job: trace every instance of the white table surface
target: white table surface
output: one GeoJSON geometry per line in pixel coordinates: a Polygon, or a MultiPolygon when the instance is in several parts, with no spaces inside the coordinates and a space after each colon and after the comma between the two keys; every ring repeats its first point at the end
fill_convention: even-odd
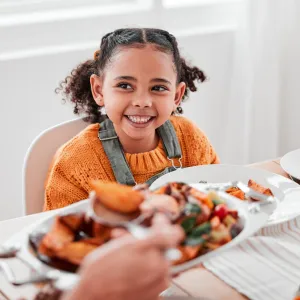
{"type": "MultiPolygon", "coordinates": [[[[21,229],[26,227],[30,225],[44,217],[46,217],[54,213],[52,212],[45,212],[8,220],[0,222],[0,245],[21,229]]],[[[27,299],[32,299],[36,291],[32,286],[14,287],[8,284],[1,271],[0,272],[0,300],[5,299],[17,299],[25,296],[29,298],[27,299]]],[[[20,269],[20,264],[17,260],[13,259],[8,260],[9,265],[13,267],[14,271],[20,269]]],[[[25,269],[22,265],[22,276],[26,276],[25,269]]]]}

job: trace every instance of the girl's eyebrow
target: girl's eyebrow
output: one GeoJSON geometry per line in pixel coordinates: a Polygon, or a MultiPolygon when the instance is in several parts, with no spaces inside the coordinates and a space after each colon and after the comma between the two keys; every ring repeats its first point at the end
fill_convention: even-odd
{"type": "Polygon", "coordinates": [[[119,76],[113,79],[116,80],[129,80],[136,81],[138,80],[134,77],[130,76],[119,76]]]}
{"type": "MultiPolygon", "coordinates": [[[[119,76],[114,79],[115,80],[128,80],[135,81],[136,83],[137,79],[135,77],[129,76],[119,76]]],[[[171,82],[166,79],[162,78],[154,78],[149,81],[151,82],[160,82],[165,83],[171,85],[171,82]]]]}
{"type": "Polygon", "coordinates": [[[171,82],[166,79],[162,78],[154,78],[149,81],[151,82],[159,82],[166,83],[171,85],[171,82]]]}

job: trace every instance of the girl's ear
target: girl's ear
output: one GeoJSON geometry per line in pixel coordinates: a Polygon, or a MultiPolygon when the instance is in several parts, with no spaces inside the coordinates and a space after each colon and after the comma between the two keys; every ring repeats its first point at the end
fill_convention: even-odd
{"type": "Polygon", "coordinates": [[[93,97],[95,101],[99,106],[103,106],[104,105],[102,89],[102,79],[98,76],[96,74],[92,74],[90,77],[90,82],[91,90],[93,97]]]}
{"type": "Polygon", "coordinates": [[[177,85],[174,101],[174,110],[173,108],[174,112],[176,109],[180,104],[186,88],[186,84],[185,82],[181,82],[177,85]]]}

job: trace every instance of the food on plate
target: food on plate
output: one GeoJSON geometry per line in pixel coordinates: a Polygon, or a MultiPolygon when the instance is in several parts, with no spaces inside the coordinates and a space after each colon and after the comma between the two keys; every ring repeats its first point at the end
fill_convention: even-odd
{"type": "MultiPolygon", "coordinates": [[[[186,235],[185,241],[177,248],[181,251],[182,257],[174,264],[179,264],[216,249],[229,242],[241,232],[242,228],[237,210],[229,208],[225,202],[216,191],[203,192],[181,182],[171,182],[151,192],[146,185],[140,185],[133,188],[115,183],[94,181],[93,186],[96,196],[96,200],[111,210],[124,214],[151,212],[153,214],[159,211],[168,215],[173,223],[181,225],[186,235]]],[[[55,217],[53,224],[47,233],[38,238],[31,236],[31,244],[40,258],[46,262],[66,262],[66,268],[63,264],[63,269],[75,271],[85,256],[111,239],[112,228],[94,221],[85,212],[59,216],[55,217]]],[[[273,197],[273,192],[250,179],[247,186],[258,192],[273,197]]],[[[236,187],[231,187],[225,191],[231,195],[242,200],[248,200],[244,192],[236,187]]],[[[147,226],[149,219],[142,225],[147,226]]]]}
{"type": "Polygon", "coordinates": [[[232,196],[233,196],[242,200],[245,200],[245,193],[237,187],[231,187],[225,191],[232,196]]]}
{"type": "Polygon", "coordinates": [[[86,239],[69,243],[55,252],[55,257],[62,259],[68,260],[70,262],[76,265],[79,265],[82,261],[86,255],[87,255],[94,250],[103,243],[99,243],[90,241],[88,240],[93,240],[93,238],[90,239],[86,239]]]}
{"type": "Polygon", "coordinates": [[[72,215],[62,216],[61,215],[60,222],[63,224],[71,230],[73,231],[78,230],[78,228],[82,225],[83,221],[83,216],[79,214],[70,214],[72,215]]]}
{"type": "Polygon", "coordinates": [[[138,211],[140,205],[144,200],[145,196],[139,190],[135,190],[128,186],[110,182],[92,181],[92,186],[96,194],[97,200],[99,201],[108,208],[117,212],[124,213],[132,213],[138,211]]]}
{"type": "MultiPolygon", "coordinates": [[[[257,192],[258,192],[267,196],[274,196],[272,192],[269,188],[266,188],[259,184],[254,181],[255,180],[250,179],[248,182],[248,187],[252,189],[257,192]]],[[[232,196],[233,196],[242,200],[248,200],[250,199],[247,199],[244,192],[237,187],[231,187],[227,189],[226,192],[232,196]]],[[[252,197],[250,200],[252,200],[256,201],[259,200],[252,197]]]]}
{"type": "MultiPolygon", "coordinates": [[[[73,230],[61,221],[62,217],[56,217],[53,225],[50,231],[44,236],[43,241],[43,246],[52,251],[63,248],[65,245],[73,241],[75,236],[75,234],[73,230]]],[[[71,214],[70,218],[74,217],[71,214]]]]}
{"type": "Polygon", "coordinates": [[[250,179],[248,182],[248,186],[252,189],[258,192],[268,196],[273,196],[273,195],[272,191],[268,188],[266,188],[260,185],[253,180],[250,179]]]}
{"type": "MultiPolygon", "coordinates": [[[[136,188],[136,189],[113,183],[94,182],[93,186],[96,192],[97,200],[112,210],[126,214],[130,214],[135,211],[142,213],[151,211],[152,215],[158,211],[165,213],[173,223],[181,226],[185,232],[186,238],[178,248],[182,254],[181,259],[173,263],[179,264],[216,249],[232,240],[243,230],[239,218],[238,211],[229,208],[224,200],[215,192],[203,192],[183,183],[173,182],[165,185],[154,191],[136,188]]],[[[86,255],[112,238],[111,233],[112,228],[94,221],[85,212],[60,216],[55,217],[53,225],[43,237],[37,241],[30,241],[39,258],[48,263],[59,261],[67,262],[73,266],[72,270],[76,270],[86,255]]]]}
{"type": "Polygon", "coordinates": [[[112,228],[97,223],[90,219],[84,212],[80,213],[56,216],[53,224],[49,231],[41,237],[35,233],[30,236],[30,243],[40,259],[49,264],[68,271],[75,271],[78,266],[84,258],[84,257],[97,248],[111,239],[111,232],[112,228]]]}
{"type": "Polygon", "coordinates": [[[185,232],[186,236],[185,241],[177,248],[181,251],[182,257],[174,264],[180,264],[195,257],[216,249],[229,242],[239,234],[243,230],[239,222],[238,212],[229,208],[225,202],[214,192],[205,193],[185,184],[170,183],[155,191],[156,194],[177,194],[177,200],[181,205],[184,198],[184,206],[178,219],[173,222],[180,225],[181,225],[185,232]]]}

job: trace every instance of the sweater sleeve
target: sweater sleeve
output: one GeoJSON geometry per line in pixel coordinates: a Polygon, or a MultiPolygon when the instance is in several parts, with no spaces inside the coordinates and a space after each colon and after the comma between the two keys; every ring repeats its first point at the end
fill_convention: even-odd
{"type": "Polygon", "coordinates": [[[213,147],[205,134],[191,121],[187,119],[182,117],[178,117],[180,121],[179,122],[179,126],[175,126],[181,145],[183,154],[183,162],[186,167],[201,165],[212,164],[216,164],[220,163],[219,158],[213,147]]]}
{"type": "Polygon", "coordinates": [[[88,198],[89,193],[92,189],[91,182],[94,180],[103,180],[114,181],[114,176],[109,162],[98,138],[98,133],[99,125],[92,124],[61,147],[57,152],[50,166],[47,179],[45,183],[44,206],[44,210],[50,210],[60,208],[88,198]]]}
{"type": "Polygon", "coordinates": [[[54,165],[51,170],[49,174],[48,179],[45,186],[44,207],[44,211],[49,210],[57,209],[74,203],[84,199],[88,199],[88,192],[81,187],[80,185],[70,181],[61,169],[54,165]]]}

